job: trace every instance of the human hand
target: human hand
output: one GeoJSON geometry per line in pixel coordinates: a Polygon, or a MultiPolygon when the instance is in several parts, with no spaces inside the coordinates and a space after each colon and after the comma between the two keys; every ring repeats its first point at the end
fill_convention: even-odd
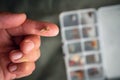
{"type": "Polygon", "coordinates": [[[53,36],[57,35],[59,31],[57,26],[53,24],[45,22],[39,22],[26,19],[26,15],[24,14],[18,14],[4,13],[0,13],[0,80],[9,80],[17,78],[20,78],[31,74],[35,68],[35,62],[40,56],[40,49],[39,51],[40,43],[40,36],[53,36]]]}

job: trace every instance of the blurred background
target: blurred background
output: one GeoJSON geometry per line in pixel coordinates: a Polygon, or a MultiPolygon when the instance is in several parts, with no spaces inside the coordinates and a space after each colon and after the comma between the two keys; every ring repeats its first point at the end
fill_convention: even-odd
{"type": "MultiPolygon", "coordinates": [[[[28,17],[28,18],[41,21],[47,21],[52,22],[60,26],[59,23],[59,14],[64,11],[76,10],[78,9],[93,8],[97,9],[101,7],[111,5],[120,4],[120,0],[0,0],[0,11],[18,12],[26,13],[28,17]]],[[[36,69],[33,73],[33,74],[27,77],[19,79],[20,80],[66,80],[66,71],[65,66],[62,49],[61,35],[59,34],[58,36],[50,38],[42,37],[42,44],[40,48],[41,50],[42,55],[40,59],[36,62],[36,69]]],[[[117,79],[112,79],[115,80],[117,79]]],[[[119,78],[118,80],[120,80],[119,78]]]]}

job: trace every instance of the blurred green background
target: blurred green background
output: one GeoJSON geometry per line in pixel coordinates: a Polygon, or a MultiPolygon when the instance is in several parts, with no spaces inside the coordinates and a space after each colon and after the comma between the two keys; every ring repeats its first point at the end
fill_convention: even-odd
{"type": "MultiPolygon", "coordinates": [[[[41,20],[46,21],[52,22],[57,24],[59,27],[59,14],[64,11],[75,10],[80,9],[91,8],[95,8],[97,9],[103,6],[113,5],[118,4],[120,4],[120,0],[0,0],[0,11],[18,12],[26,13],[28,17],[28,18],[41,21],[41,20]]],[[[41,49],[42,56],[41,57],[36,63],[36,69],[33,73],[33,74],[27,77],[19,79],[20,80],[66,80],[65,66],[63,56],[61,45],[62,45],[60,33],[58,36],[50,38],[42,37],[42,44],[40,49],[41,49]]]]}

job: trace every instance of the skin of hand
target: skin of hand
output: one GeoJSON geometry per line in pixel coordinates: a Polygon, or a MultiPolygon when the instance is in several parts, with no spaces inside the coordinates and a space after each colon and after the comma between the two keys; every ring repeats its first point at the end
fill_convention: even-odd
{"type": "Polygon", "coordinates": [[[55,36],[57,35],[59,31],[58,27],[54,24],[46,22],[35,21],[27,19],[26,20],[26,16],[23,12],[23,14],[16,14],[4,12],[0,12],[0,80],[12,80],[12,79],[24,77],[29,75],[34,71],[35,67],[35,62],[40,56],[40,52],[39,48],[41,43],[40,38],[40,36],[44,36],[49,37],[55,36]]]}

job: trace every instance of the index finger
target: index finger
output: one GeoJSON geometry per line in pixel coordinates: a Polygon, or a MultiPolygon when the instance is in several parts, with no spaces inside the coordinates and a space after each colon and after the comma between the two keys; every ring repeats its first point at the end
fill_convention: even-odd
{"type": "Polygon", "coordinates": [[[47,36],[56,36],[58,34],[59,30],[57,26],[58,25],[52,24],[54,23],[44,22],[30,20],[26,20],[22,25],[14,28],[7,29],[7,31],[11,36],[15,36],[28,35],[32,35],[30,34],[34,35],[47,36]]]}

